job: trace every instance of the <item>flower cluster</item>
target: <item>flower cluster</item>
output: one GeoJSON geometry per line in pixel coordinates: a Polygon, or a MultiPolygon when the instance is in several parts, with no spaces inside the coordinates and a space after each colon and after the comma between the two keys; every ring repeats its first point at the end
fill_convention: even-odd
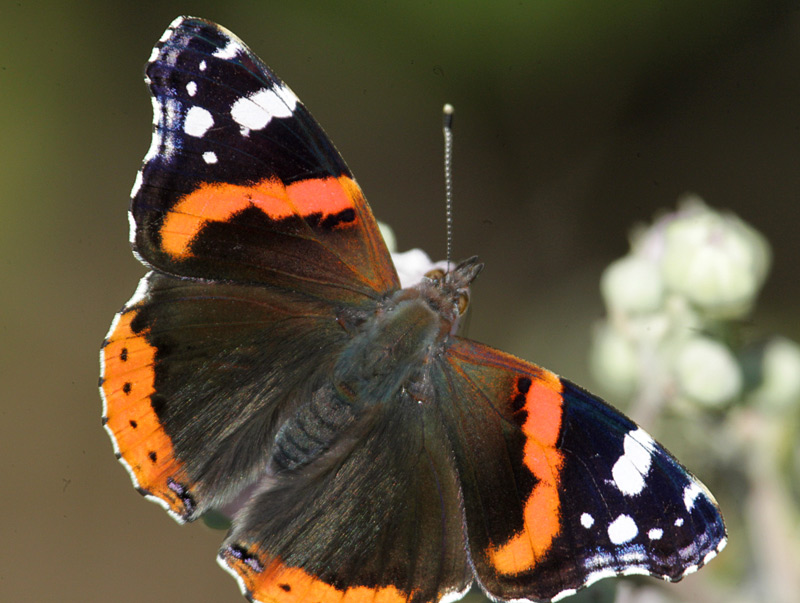
{"type": "MultiPolygon", "coordinates": [[[[593,373],[599,382],[619,395],[638,395],[645,389],[659,388],[661,396],[667,395],[705,406],[720,407],[741,398],[751,385],[746,383],[742,351],[738,346],[737,329],[752,308],[768,273],[770,264],[770,248],[763,236],[736,216],[711,209],[695,196],[684,198],[677,211],[660,217],[651,226],[639,228],[633,233],[630,253],[611,264],[603,274],[601,288],[609,316],[597,327],[591,357],[593,373]]],[[[758,372],[761,378],[751,393],[778,405],[800,397],[800,346],[783,339],[776,339],[764,345],[758,372]]]]}
{"type": "Polygon", "coordinates": [[[608,316],[597,326],[590,355],[591,368],[598,382],[618,399],[631,398],[630,415],[651,427],[668,410],[676,430],[669,435],[673,444],[681,437],[691,453],[683,449],[682,458],[695,457],[694,468],[703,467],[704,479],[710,479],[725,514],[731,536],[731,551],[726,556],[731,584],[724,600],[764,600],[785,603],[796,600],[800,587],[800,436],[800,345],[779,335],[753,342],[752,327],[744,325],[770,268],[770,249],[764,237],[738,217],[709,208],[696,196],[684,198],[678,209],[633,232],[630,253],[610,265],[602,275],[601,288],[608,316]],[[748,575],[746,586],[738,578],[748,575]]]}

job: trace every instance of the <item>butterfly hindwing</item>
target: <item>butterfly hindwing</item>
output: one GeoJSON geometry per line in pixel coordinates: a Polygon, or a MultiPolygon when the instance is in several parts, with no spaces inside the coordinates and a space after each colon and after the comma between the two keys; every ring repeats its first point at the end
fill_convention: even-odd
{"type": "Polygon", "coordinates": [[[179,520],[193,519],[210,507],[225,503],[264,471],[276,428],[285,415],[318,384],[323,372],[340,351],[345,335],[328,305],[302,295],[231,283],[207,283],[152,273],[143,278],[135,295],[115,319],[101,350],[101,391],[105,400],[104,421],[118,452],[141,492],[161,502],[179,520]]]}
{"type": "Polygon", "coordinates": [[[200,19],[181,17],[171,24],[155,47],[146,71],[154,108],[153,142],[132,191],[132,239],[139,257],[150,266],[165,273],[198,278],[264,284],[302,291],[332,301],[360,296],[373,297],[397,286],[395,270],[366,200],[332,143],[293,92],[236,36],[220,26],[200,19]]]}
{"type": "Polygon", "coordinates": [[[605,576],[640,573],[676,581],[703,565],[725,545],[725,528],[715,502],[705,487],[638,426],[599,399],[550,372],[477,343],[456,338],[437,378],[437,395],[453,402],[441,405],[453,447],[462,488],[470,557],[478,582],[493,597],[504,600],[544,601],[564,596],[605,576]]]}
{"type": "MultiPolygon", "coordinates": [[[[269,488],[256,495],[238,518],[220,553],[220,563],[236,577],[247,596],[264,603],[285,602],[345,603],[349,602],[416,603],[441,601],[442,597],[464,593],[472,581],[463,544],[461,507],[458,486],[445,434],[435,408],[422,406],[407,397],[368,408],[342,437],[335,448],[303,470],[278,472],[269,488]]],[[[331,408],[343,402],[332,392],[324,405],[331,408]]],[[[303,432],[317,432],[316,422],[303,421],[303,432]]]]}

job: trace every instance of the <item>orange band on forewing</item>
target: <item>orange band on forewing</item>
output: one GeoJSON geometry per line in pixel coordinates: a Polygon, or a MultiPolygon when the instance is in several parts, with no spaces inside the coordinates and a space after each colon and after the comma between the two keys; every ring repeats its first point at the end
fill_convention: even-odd
{"type": "Polygon", "coordinates": [[[513,575],[531,569],[546,554],[560,530],[559,514],[560,502],[558,490],[560,470],[563,464],[563,454],[556,448],[562,420],[562,388],[560,380],[551,373],[543,372],[539,380],[534,379],[527,393],[524,409],[528,415],[521,429],[527,438],[523,453],[523,461],[538,481],[525,503],[524,510],[524,529],[503,545],[489,548],[489,554],[492,565],[502,574],[513,575]]]}
{"type": "Polygon", "coordinates": [[[357,185],[347,176],[301,180],[286,186],[277,178],[263,180],[254,185],[239,185],[219,183],[207,183],[182,198],[167,212],[160,230],[163,251],[177,259],[185,259],[191,255],[191,244],[200,231],[209,223],[225,221],[235,214],[250,207],[256,207],[273,220],[280,220],[294,215],[302,217],[318,213],[324,218],[355,206],[350,193],[357,185]]]}
{"type": "Polygon", "coordinates": [[[291,204],[300,215],[304,216],[315,213],[320,213],[324,216],[336,214],[354,206],[349,190],[354,183],[350,178],[344,176],[337,178],[332,177],[324,179],[310,179],[295,182],[286,187],[287,194],[291,204]]]}
{"type": "Polygon", "coordinates": [[[114,330],[109,336],[103,349],[104,366],[102,387],[106,402],[106,427],[113,436],[122,459],[127,463],[139,487],[166,502],[171,510],[181,516],[185,510],[182,500],[168,486],[169,477],[180,483],[186,483],[186,477],[181,464],[175,457],[171,440],[164,431],[150,403],[150,397],[154,392],[155,374],[154,370],[155,350],[146,339],[146,333],[134,333],[130,325],[137,312],[129,311],[121,314],[114,330]]]}
{"type": "Polygon", "coordinates": [[[299,568],[286,566],[277,559],[269,564],[259,573],[245,562],[227,555],[224,562],[239,574],[245,587],[254,601],[265,603],[405,603],[411,598],[393,586],[371,588],[363,586],[355,586],[344,590],[340,590],[299,568]]]}

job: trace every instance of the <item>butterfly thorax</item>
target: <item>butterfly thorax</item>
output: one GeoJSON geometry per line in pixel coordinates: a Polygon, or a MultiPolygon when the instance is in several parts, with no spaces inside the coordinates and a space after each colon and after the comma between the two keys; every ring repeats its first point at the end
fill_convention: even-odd
{"type": "Polygon", "coordinates": [[[341,395],[351,398],[358,404],[373,404],[395,400],[400,393],[419,389],[419,381],[424,381],[428,363],[443,351],[468,303],[469,285],[484,266],[472,257],[447,274],[436,271],[430,273],[414,286],[394,292],[378,303],[374,312],[358,328],[334,369],[334,384],[341,395]]]}
{"type": "Polygon", "coordinates": [[[273,452],[273,468],[277,470],[295,469],[306,465],[337,445],[344,434],[367,421],[372,409],[379,405],[424,404],[434,399],[429,378],[430,364],[444,352],[461,316],[466,309],[470,284],[482,267],[474,257],[447,273],[431,272],[414,286],[392,292],[376,304],[356,322],[350,322],[350,337],[325,384],[284,423],[276,437],[273,452]]]}

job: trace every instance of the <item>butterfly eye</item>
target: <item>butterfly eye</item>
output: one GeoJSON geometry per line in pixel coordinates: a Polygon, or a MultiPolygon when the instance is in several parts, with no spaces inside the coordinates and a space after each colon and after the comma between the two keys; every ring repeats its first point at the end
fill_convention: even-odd
{"type": "Polygon", "coordinates": [[[443,279],[446,273],[441,269],[437,268],[426,273],[425,276],[427,278],[436,281],[443,279]]]}
{"type": "Polygon", "coordinates": [[[469,303],[469,294],[466,292],[459,292],[456,299],[456,302],[459,315],[462,315],[466,310],[469,303]]]}

